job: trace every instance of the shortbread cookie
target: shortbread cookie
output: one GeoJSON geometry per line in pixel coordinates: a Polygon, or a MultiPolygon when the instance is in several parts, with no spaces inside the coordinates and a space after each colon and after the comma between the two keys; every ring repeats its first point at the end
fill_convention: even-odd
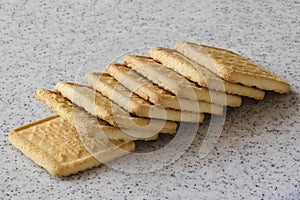
{"type": "MultiPolygon", "coordinates": [[[[198,123],[203,121],[204,115],[201,113],[196,113],[192,112],[182,111],[171,109],[165,109],[161,107],[154,105],[135,94],[121,84],[115,79],[107,73],[103,73],[91,72],[85,75],[84,80],[93,87],[93,88],[101,93],[108,98],[116,103],[129,112],[138,116],[150,118],[163,119],[174,121],[194,122],[198,123]]],[[[224,114],[222,113],[216,113],[219,114],[224,114]]]]}
{"type": "Polygon", "coordinates": [[[121,129],[117,127],[112,126],[108,123],[89,114],[83,109],[73,104],[67,99],[57,92],[45,89],[39,89],[35,92],[34,96],[52,110],[58,114],[76,128],[78,133],[91,136],[96,136],[99,138],[101,137],[105,139],[118,140],[154,140],[158,138],[158,133],[148,132],[142,129],[137,130],[121,129]]]}
{"type": "Polygon", "coordinates": [[[39,165],[47,170],[51,174],[54,176],[66,176],[80,172],[90,168],[98,166],[103,163],[113,160],[135,150],[135,143],[132,141],[110,141],[100,140],[96,138],[92,138],[95,144],[97,144],[97,148],[91,147],[92,151],[92,155],[85,147],[78,135],[75,128],[62,118],[57,115],[55,115],[21,126],[16,128],[10,132],[9,137],[10,143],[39,165]]]}
{"type": "MultiPolygon", "coordinates": [[[[205,87],[219,91],[225,92],[229,94],[234,94],[242,96],[250,97],[258,100],[262,100],[264,98],[265,92],[261,90],[243,85],[222,80],[220,77],[196,62],[189,59],[182,54],[175,50],[167,48],[161,47],[152,47],[147,54],[155,60],[160,62],[166,67],[171,69],[182,75],[188,79],[196,83],[200,86],[205,87]]],[[[184,50],[183,46],[180,50],[184,50]]]]}
{"type": "Polygon", "coordinates": [[[156,105],[163,106],[161,107],[194,112],[198,112],[199,110],[204,113],[210,113],[223,114],[223,107],[215,104],[208,103],[203,101],[191,102],[191,100],[183,98],[179,98],[172,93],[155,84],[151,81],[139,74],[135,71],[123,64],[117,63],[112,63],[107,66],[106,71],[108,73],[112,76],[127,88],[141,97],[150,102],[156,105]],[[195,102],[197,104],[195,107],[195,102]]]}
{"type": "Polygon", "coordinates": [[[112,125],[128,129],[139,129],[143,128],[143,130],[148,131],[158,132],[165,133],[172,133],[176,132],[177,125],[175,122],[160,120],[143,118],[134,116],[132,116],[118,105],[114,103],[100,93],[95,91],[91,88],[87,86],[73,83],[65,82],[60,82],[56,84],[55,89],[59,91],[62,95],[70,100],[77,105],[83,108],[90,113],[95,116],[106,121],[112,125]]]}
{"type": "Polygon", "coordinates": [[[178,41],[175,46],[175,49],[180,52],[187,57],[203,66],[222,77],[223,79],[232,83],[239,83],[248,86],[253,86],[263,90],[271,90],[280,93],[288,93],[290,90],[290,85],[284,80],[268,70],[264,68],[258,64],[250,60],[245,57],[233,52],[232,51],[215,47],[198,44],[184,41],[178,41]]]}
{"type": "Polygon", "coordinates": [[[193,101],[198,100],[216,104],[224,106],[230,106],[235,107],[240,106],[242,101],[241,97],[234,95],[230,95],[222,92],[218,92],[201,87],[199,87],[194,83],[188,80],[183,76],[155,61],[149,57],[143,56],[134,55],[130,54],[124,56],[124,60],[125,64],[133,69],[156,84],[171,92],[177,96],[189,99],[193,101]]]}

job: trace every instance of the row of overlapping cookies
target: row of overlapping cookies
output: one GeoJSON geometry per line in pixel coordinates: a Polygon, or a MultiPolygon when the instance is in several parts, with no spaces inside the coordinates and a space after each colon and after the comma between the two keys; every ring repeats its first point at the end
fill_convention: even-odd
{"type": "MultiPolygon", "coordinates": [[[[158,133],[176,134],[177,122],[187,122],[198,123],[203,121],[205,113],[222,115],[224,106],[236,107],[241,106],[243,96],[260,100],[264,98],[265,94],[264,90],[269,90],[281,93],[287,93],[290,89],[289,84],[281,78],[266,69],[244,57],[228,50],[178,40],[174,49],[159,47],[154,47],[150,49],[147,56],[129,54],[124,56],[124,63],[113,63],[108,65],[104,72],[91,72],[85,75],[84,79],[89,85],[83,85],[67,82],[58,82],[54,90],[38,89],[34,96],[54,111],[75,128],[86,149],[93,155],[99,155],[97,159],[100,160],[103,155],[98,153],[108,148],[107,141],[157,140],[158,133]],[[98,145],[103,142],[107,145],[98,145]]],[[[107,153],[108,161],[117,156],[111,156],[107,153]]],[[[73,169],[73,173],[84,169],[73,169]]],[[[128,150],[135,150],[132,146],[128,150]]]]}

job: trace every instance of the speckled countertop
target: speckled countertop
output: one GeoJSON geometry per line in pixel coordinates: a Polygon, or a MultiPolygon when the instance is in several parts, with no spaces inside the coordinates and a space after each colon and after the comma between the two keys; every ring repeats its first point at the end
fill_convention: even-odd
{"type": "MultiPolygon", "coordinates": [[[[16,0],[0,2],[0,81],[0,131],[0,199],[87,199],[91,198],[106,199],[300,199],[300,127],[299,123],[300,47],[300,2],[295,0],[259,1],[229,1],[221,0],[185,1],[181,0],[117,1],[79,1],[71,3],[67,1],[52,1],[16,0]],[[198,134],[189,149],[175,161],[159,170],[149,173],[127,173],[103,166],[66,178],[54,178],[10,145],[7,140],[8,132],[14,127],[52,114],[47,108],[33,98],[34,91],[39,87],[52,88],[56,82],[62,80],[81,82],[82,75],[87,71],[100,70],[108,63],[119,58],[125,52],[144,51],[146,47],[154,45],[172,46],[177,39],[187,39],[231,49],[248,57],[288,80],[291,85],[291,94],[285,95],[267,94],[266,99],[260,102],[245,100],[242,107],[228,110],[221,138],[211,152],[204,158],[199,158],[199,150],[203,134],[207,131],[209,124],[208,118],[199,128],[198,134]]],[[[157,148],[172,138],[166,136],[156,142],[148,143],[138,142],[139,149],[150,151],[157,148]]]]}

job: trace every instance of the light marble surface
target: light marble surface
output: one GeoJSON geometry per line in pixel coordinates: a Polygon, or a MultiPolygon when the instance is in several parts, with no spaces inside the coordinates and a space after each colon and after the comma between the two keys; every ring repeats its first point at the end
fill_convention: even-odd
{"type": "MultiPolygon", "coordinates": [[[[300,199],[300,127],[299,123],[300,47],[300,2],[296,0],[258,1],[193,0],[189,1],[178,0],[152,1],[107,1],[43,1],[27,0],[23,1],[0,1],[0,64],[1,68],[0,117],[0,199],[130,199],[300,199]],[[82,75],[87,71],[100,70],[109,62],[118,58],[125,52],[130,52],[153,45],[172,45],[176,39],[181,38],[231,49],[243,54],[291,82],[291,93],[287,95],[268,94],[263,102],[245,100],[241,108],[229,109],[221,138],[208,156],[200,160],[198,155],[202,137],[208,128],[209,120],[199,127],[199,133],[190,147],[179,159],[162,169],[149,173],[130,173],[122,172],[103,166],[66,178],[54,178],[10,145],[7,140],[8,132],[14,127],[52,114],[47,108],[33,98],[34,91],[39,87],[52,88],[56,82],[62,80],[81,82],[82,75]]],[[[164,137],[156,143],[138,143],[139,148],[149,150],[156,149],[172,138],[164,137]]]]}

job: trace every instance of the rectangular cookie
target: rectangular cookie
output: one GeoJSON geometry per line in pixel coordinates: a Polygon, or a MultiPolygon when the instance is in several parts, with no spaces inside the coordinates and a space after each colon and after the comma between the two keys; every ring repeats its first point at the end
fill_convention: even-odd
{"type": "Polygon", "coordinates": [[[34,96],[52,110],[58,114],[69,123],[76,128],[77,132],[85,134],[85,135],[101,137],[105,139],[118,140],[154,140],[158,138],[158,133],[155,133],[141,129],[136,130],[122,129],[113,126],[108,123],[89,114],[83,109],[79,107],[74,104],[57,92],[45,89],[39,89],[35,92],[34,96]]]}
{"type": "Polygon", "coordinates": [[[61,93],[65,97],[70,100],[75,104],[85,109],[86,111],[95,116],[106,121],[112,125],[128,129],[142,129],[146,131],[149,131],[165,133],[172,133],[176,132],[177,124],[174,122],[162,120],[142,118],[136,116],[132,116],[126,111],[118,105],[114,103],[100,93],[87,86],[68,82],[58,82],[54,88],[61,93]]]}
{"type": "Polygon", "coordinates": [[[135,150],[135,143],[132,141],[127,141],[125,142],[121,141],[107,142],[100,140],[101,141],[96,140],[97,147],[97,151],[93,151],[93,156],[85,147],[78,135],[75,128],[58,115],[53,115],[16,128],[9,133],[9,142],[37,164],[46,169],[51,174],[54,176],[66,176],[77,173],[84,170],[95,167],[107,162],[115,159],[135,150]]]}
{"type": "Polygon", "coordinates": [[[195,101],[198,100],[223,106],[228,106],[237,107],[241,105],[242,100],[240,96],[232,95],[207,89],[208,88],[199,87],[194,83],[188,80],[183,76],[155,61],[149,57],[130,54],[124,56],[124,63],[128,66],[136,71],[156,84],[171,92],[177,96],[195,101]]]}
{"type": "Polygon", "coordinates": [[[175,49],[180,52],[187,57],[205,67],[218,75],[223,78],[223,79],[232,83],[239,83],[246,86],[252,87],[256,87],[263,90],[269,90],[274,91],[278,93],[288,93],[290,90],[290,85],[284,80],[273,73],[254,62],[243,56],[229,50],[224,49],[190,42],[182,41],[178,41],[175,46],[175,49]]]}
{"type": "MultiPolygon", "coordinates": [[[[265,96],[265,92],[256,88],[250,87],[235,83],[230,83],[232,82],[225,81],[215,74],[201,65],[185,56],[177,51],[172,49],[161,47],[153,47],[148,51],[148,56],[152,57],[154,60],[158,61],[164,65],[164,66],[173,70],[190,80],[197,83],[200,86],[209,88],[215,90],[225,92],[229,94],[233,94],[253,98],[258,100],[262,100],[265,96]]],[[[181,45],[176,45],[177,49],[181,50],[181,52],[185,50],[185,48],[180,46],[181,45]]]]}
{"type": "MultiPolygon", "coordinates": [[[[201,113],[196,113],[192,112],[182,111],[171,109],[165,109],[161,107],[154,105],[135,94],[121,84],[115,79],[107,73],[103,73],[91,72],[84,75],[84,80],[96,90],[123,108],[131,113],[141,117],[161,119],[176,121],[193,122],[195,123],[202,122],[205,116],[201,113]]],[[[223,114],[222,112],[217,114],[223,114]]]]}
{"type": "Polygon", "coordinates": [[[159,86],[138,73],[125,65],[120,63],[111,63],[106,68],[106,72],[108,73],[127,88],[141,97],[146,100],[156,105],[163,106],[161,107],[194,112],[198,112],[199,111],[205,113],[223,114],[223,107],[218,105],[209,103],[202,101],[197,101],[198,107],[195,108],[194,103],[196,102],[191,102],[191,100],[183,98],[179,98],[175,95],[159,86]]]}

